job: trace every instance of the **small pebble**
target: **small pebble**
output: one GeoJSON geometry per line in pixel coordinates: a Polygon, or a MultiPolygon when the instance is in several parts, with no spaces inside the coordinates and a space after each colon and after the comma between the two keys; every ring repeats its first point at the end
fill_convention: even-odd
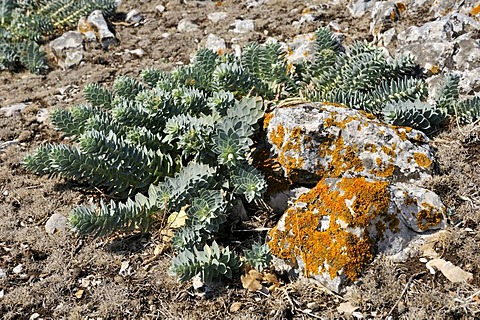
{"type": "Polygon", "coordinates": [[[12,272],[13,270],[13,273],[18,274],[22,271],[23,267],[23,266],[24,265],[20,264],[18,265],[14,268],[13,268],[12,272]]]}

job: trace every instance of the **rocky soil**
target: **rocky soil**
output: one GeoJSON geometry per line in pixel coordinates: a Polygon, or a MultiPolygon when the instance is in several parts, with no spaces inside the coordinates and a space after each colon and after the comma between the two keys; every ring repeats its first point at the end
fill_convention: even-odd
{"type": "MultiPolygon", "coordinates": [[[[480,67],[478,8],[473,1],[409,1],[395,8],[396,19],[384,20],[385,12],[390,16],[391,3],[372,17],[373,8],[360,1],[332,0],[288,1],[284,0],[214,1],[143,1],[123,0],[110,24],[119,43],[104,49],[97,42],[86,44],[81,62],[63,71],[54,57],[50,57],[51,71],[45,75],[35,75],[25,72],[0,72],[0,107],[10,107],[0,114],[0,319],[310,319],[474,319],[480,317],[480,129],[478,124],[461,127],[453,121],[441,132],[437,132],[429,144],[436,149],[437,175],[425,186],[438,194],[449,209],[447,229],[426,244],[425,256],[397,263],[380,256],[367,268],[363,277],[342,295],[334,294],[313,281],[295,281],[283,276],[280,287],[268,294],[247,291],[239,281],[233,281],[206,293],[194,290],[191,283],[180,284],[167,273],[172,252],[155,255],[155,248],[162,244],[162,237],[154,231],[147,235],[136,234],[96,239],[78,236],[65,229],[64,220],[71,208],[102,195],[94,190],[88,192],[71,182],[32,175],[21,166],[22,158],[41,144],[62,141],[49,124],[46,115],[54,108],[64,108],[83,101],[82,90],[87,83],[96,82],[108,85],[121,74],[137,76],[143,68],[152,67],[168,70],[179,64],[186,64],[197,48],[204,45],[222,45],[221,38],[226,42],[223,50],[230,51],[251,41],[264,41],[271,37],[290,43],[295,36],[327,26],[344,34],[346,44],[361,39],[383,43],[392,54],[404,46],[421,56],[419,63],[424,67],[446,71],[460,70],[464,78],[462,94],[478,94],[479,88],[474,76],[480,67]],[[413,26],[422,27],[428,22],[437,21],[451,11],[465,14],[470,20],[460,25],[450,22],[454,29],[441,29],[435,39],[422,39],[421,49],[402,32],[413,26]],[[426,267],[429,250],[474,276],[470,282],[452,282],[440,270],[433,273],[426,267]],[[127,13],[134,8],[145,18],[138,23],[124,23],[127,13]],[[432,56],[425,55],[429,43],[442,43],[430,47],[446,49],[432,56]],[[212,16],[215,11],[227,14],[212,16]]],[[[265,234],[260,232],[253,237],[263,241],[265,234]]]]}

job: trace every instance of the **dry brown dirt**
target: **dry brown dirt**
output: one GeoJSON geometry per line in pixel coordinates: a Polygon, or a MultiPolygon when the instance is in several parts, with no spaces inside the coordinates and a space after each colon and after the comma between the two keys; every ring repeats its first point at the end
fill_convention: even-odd
{"type": "MultiPolygon", "coordinates": [[[[437,241],[435,248],[443,258],[475,275],[471,284],[452,284],[439,272],[432,276],[418,259],[396,264],[380,257],[366,270],[365,275],[346,296],[331,295],[313,282],[283,280],[285,284],[269,295],[247,292],[237,280],[217,288],[206,297],[193,290],[191,283],[181,284],[167,274],[171,256],[169,251],[154,259],[154,249],[159,243],[160,236],[154,232],[148,235],[119,235],[115,238],[97,239],[77,236],[69,231],[48,235],[44,227],[47,220],[55,212],[66,216],[71,208],[88,200],[93,194],[70,182],[31,175],[21,165],[22,158],[41,144],[60,141],[59,135],[46,124],[37,123],[35,116],[39,109],[64,108],[82,101],[82,89],[87,83],[98,82],[108,85],[120,74],[136,75],[147,66],[168,69],[179,63],[188,63],[190,56],[210,32],[225,38],[228,46],[234,41],[242,45],[252,41],[262,41],[271,36],[285,41],[298,34],[312,31],[334,20],[347,29],[346,42],[369,38],[367,19],[351,19],[344,5],[329,5],[334,1],[309,1],[320,6],[318,18],[299,27],[291,26],[308,8],[305,1],[273,0],[249,10],[244,1],[197,2],[193,1],[142,1],[126,0],[120,5],[118,19],[131,9],[137,9],[146,17],[146,22],[138,27],[117,25],[115,29],[119,44],[104,51],[100,48],[89,48],[82,65],[64,71],[52,65],[52,71],[42,76],[26,73],[0,72],[0,107],[22,102],[30,102],[30,106],[11,118],[0,115],[0,143],[16,139],[20,142],[0,152],[0,269],[6,272],[6,277],[0,277],[0,319],[11,319],[76,319],[352,319],[351,315],[339,313],[337,306],[350,301],[365,318],[420,319],[473,319],[480,316],[479,278],[480,266],[480,165],[480,129],[476,126],[458,128],[455,123],[432,140],[439,161],[438,174],[428,186],[441,195],[446,205],[452,208],[446,235],[437,241]],[[256,30],[239,40],[231,39],[238,36],[228,31],[234,19],[256,19],[256,30]],[[176,24],[185,17],[199,24],[199,32],[177,33],[176,24]],[[220,10],[230,14],[224,22],[214,25],[206,18],[208,13],[220,10]],[[145,49],[146,55],[140,59],[125,52],[139,48],[145,49]],[[118,274],[124,260],[129,262],[130,274],[118,274]],[[242,303],[239,310],[231,313],[230,308],[234,302],[242,303]],[[154,7],[162,3],[166,8],[165,12],[159,13],[154,7]],[[11,271],[19,265],[23,266],[20,273],[11,271]],[[166,32],[171,34],[167,40],[161,35],[166,32]]],[[[426,10],[408,13],[398,23],[405,25],[420,25],[429,18],[426,10]]]]}

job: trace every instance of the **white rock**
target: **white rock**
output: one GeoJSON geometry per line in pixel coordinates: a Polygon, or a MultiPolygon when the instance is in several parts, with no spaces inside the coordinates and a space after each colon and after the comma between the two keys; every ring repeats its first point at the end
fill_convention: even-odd
{"type": "Polygon", "coordinates": [[[315,37],[314,33],[310,33],[306,34],[301,34],[294,37],[292,42],[287,44],[288,52],[287,58],[288,62],[295,64],[300,63],[304,61],[310,61],[314,59],[315,45],[314,43],[315,37]]]}
{"type": "Polygon", "coordinates": [[[479,67],[472,70],[468,70],[468,72],[464,72],[462,77],[460,80],[459,84],[460,92],[463,94],[472,95],[476,93],[480,92],[480,67],[479,67]]]}
{"type": "Polygon", "coordinates": [[[396,34],[396,32],[395,28],[390,28],[390,29],[384,32],[380,35],[380,37],[382,41],[382,45],[386,47],[387,46],[392,42],[396,34]]]}
{"type": "Polygon", "coordinates": [[[268,2],[268,0],[247,0],[247,8],[252,8],[257,7],[268,2]]]}
{"type": "Polygon", "coordinates": [[[200,30],[198,25],[193,23],[191,20],[185,18],[185,19],[180,20],[177,26],[177,30],[181,32],[192,32],[200,30]]]}
{"type": "Polygon", "coordinates": [[[12,271],[13,271],[13,273],[17,274],[21,273],[23,269],[23,265],[21,264],[17,265],[16,267],[14,267],[12,271]]]}
{"type": "Polygon", "coordinates": [[[157,12],[163,13],[165,11],[166,7],[162,5],[157,5],[155,8],[157,12]]]}
{"type": "Polygon", "coordinates": [[[4,290],[2,290],[4,289],[0,290],[0,299],[4,297],[4,290]]]}
{"type": "Polygon", "coordinates": [[[136,9],[131,9],[127,14],[125,20],[126,22],[136,24],[142,23],[145,19],[143,15],[136,9]]]}
{"type": "Polygon", "coordinates": [[[211,12],[213,13],[209,13],[207,16],[208,19],[215,24],[222,20],[226,19],[228,16],[229,15],[225,12],[211,12]]]}
{"type": "Polygon", "coordinates": [[[207,37],[205,44],[205,48],[212,50],[218,53],[219,54],[224,54],[226,50],[226,46],[225,41],[223,38],[221,38],[214,34],[209,34],[207,37]]]}
{"type": "Polygon", "coordinates": [[[34,320],[39,318],[40,316],[40,314],[38,313],[33,313],[29,318],[29,320],[34,320]]]}
{"type": "Polygon", "coordinates": [[[44,108],[43,108],[39,110],[36,115],[36,121],[39,123],[43,123],[47,120],[49,116],[49,112],[48,109],[44,108]]]}
{"type": "Polygon", "coordinates": [[[14,104],[4,107],[0,108],[0,112],[4,112],[3,113],[5,117],[10,117],[16,114],[18,114],[22,112],[25,108],[31,104],[32,103],[17,103],[19,104],[14,104]]]}
{"type": "Polygon", "coordinates": [[[83,51],[68,51],[67,53],[66,51],[65,59],[61,65],[59,62],[59,64],[63,69],[67,69],[73,66],[80,64],[83,58],[83,51]]]}
{"type": "Polygon", "coordinates": [[[127,49],[126,52],[130,53],[136,56],[141,58],[142,57],[145,55],[145,51],[143,49],[139,48],[138,49],[130,50],[127,49]]]}
{"type": "Polygon", "coordinates": [[[99,40],[103,48],[107,49],[109,45],[117,43],[117,39],[116,39],[114,34],[109,30],[108,25],[105,19],[101,10],[94,10],[89,16],[87,20],[89,23],[95,26],[99,35],[99,40]]]}
{"type": "Polygon", "coordinates": [[[231,25],[235,27],[234,28],[231,32],[243,34],[246,33],[253,32],[255,28],[254,20],[236,20],[236,22],[231,25]]]}
{"type": "Polygon", "coordinates": [[[354,18],[358,18],[361,17],[369,11],[373,6],[376,2],[376,0],[352,0],[347,7],[350,13],[354,18]]]}
{"type": "Polygon", "coordinates": [[[61,36],[50,42],[49,46],[54,52],[58,54],[62,52],[63,50],[68,49],[81,49],[83,45],[83,38],[81,33],[77,31],[67,31],[61,36]]]}
{"type": "Polygon", "coordinates": [[[307,13],[309,14],[302,14],[299,20],[292,23],[292,26],[297,27],[299,27],[306,23],[315,21],[315,18],[313,14],[307,13]]]}
{"type": "Polygon", "coordinates": [[[0,268],[0,279],[5,278],[6,278],[7,274],[6,273],[3,269],[0,268]]]}
{"type": "Polygon", "coordinates": [[[424,42],[428,41],[431,42],[448,41],[452,40],[453,34],[453,27],[451,23],[447,20],[437,20],[435,21],[429,22],[420,27],[414,26],[409,27],[398,35],[399,45],[417,42],[424,42]]]}
{"type": "Polygon", "coordinates": [[[473,37],[474,36],[473,32],[471,32],[462,35],[455,39],[453,43],[456,49],[453,59],[456,69],[461,70],[470,70],[480,68],[480,40],[474,40],[473,37]]]}
{"type": "Polygon", "coordinates": [[[60,214],[54,213],[47,221],[45,225],[45,229],[48,234],[53,234],[57,231],[61,231],[65,230],[67,225],[68,219],[64,216],[60,214]]]}

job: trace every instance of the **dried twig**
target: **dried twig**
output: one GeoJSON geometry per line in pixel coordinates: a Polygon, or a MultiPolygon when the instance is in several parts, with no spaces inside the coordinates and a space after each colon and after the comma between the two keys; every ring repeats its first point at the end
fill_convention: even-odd
{"type": "Polygon", "coordinates": [[[414,274],[410,277],[403,290],[400,296],[396,302],[387,315],[387,317],[391,315],[399,303],[403,298],[408,290],[413,280],[419,276],[423,275],[427,273],[426,271],[422,271],[414,274]]]}

